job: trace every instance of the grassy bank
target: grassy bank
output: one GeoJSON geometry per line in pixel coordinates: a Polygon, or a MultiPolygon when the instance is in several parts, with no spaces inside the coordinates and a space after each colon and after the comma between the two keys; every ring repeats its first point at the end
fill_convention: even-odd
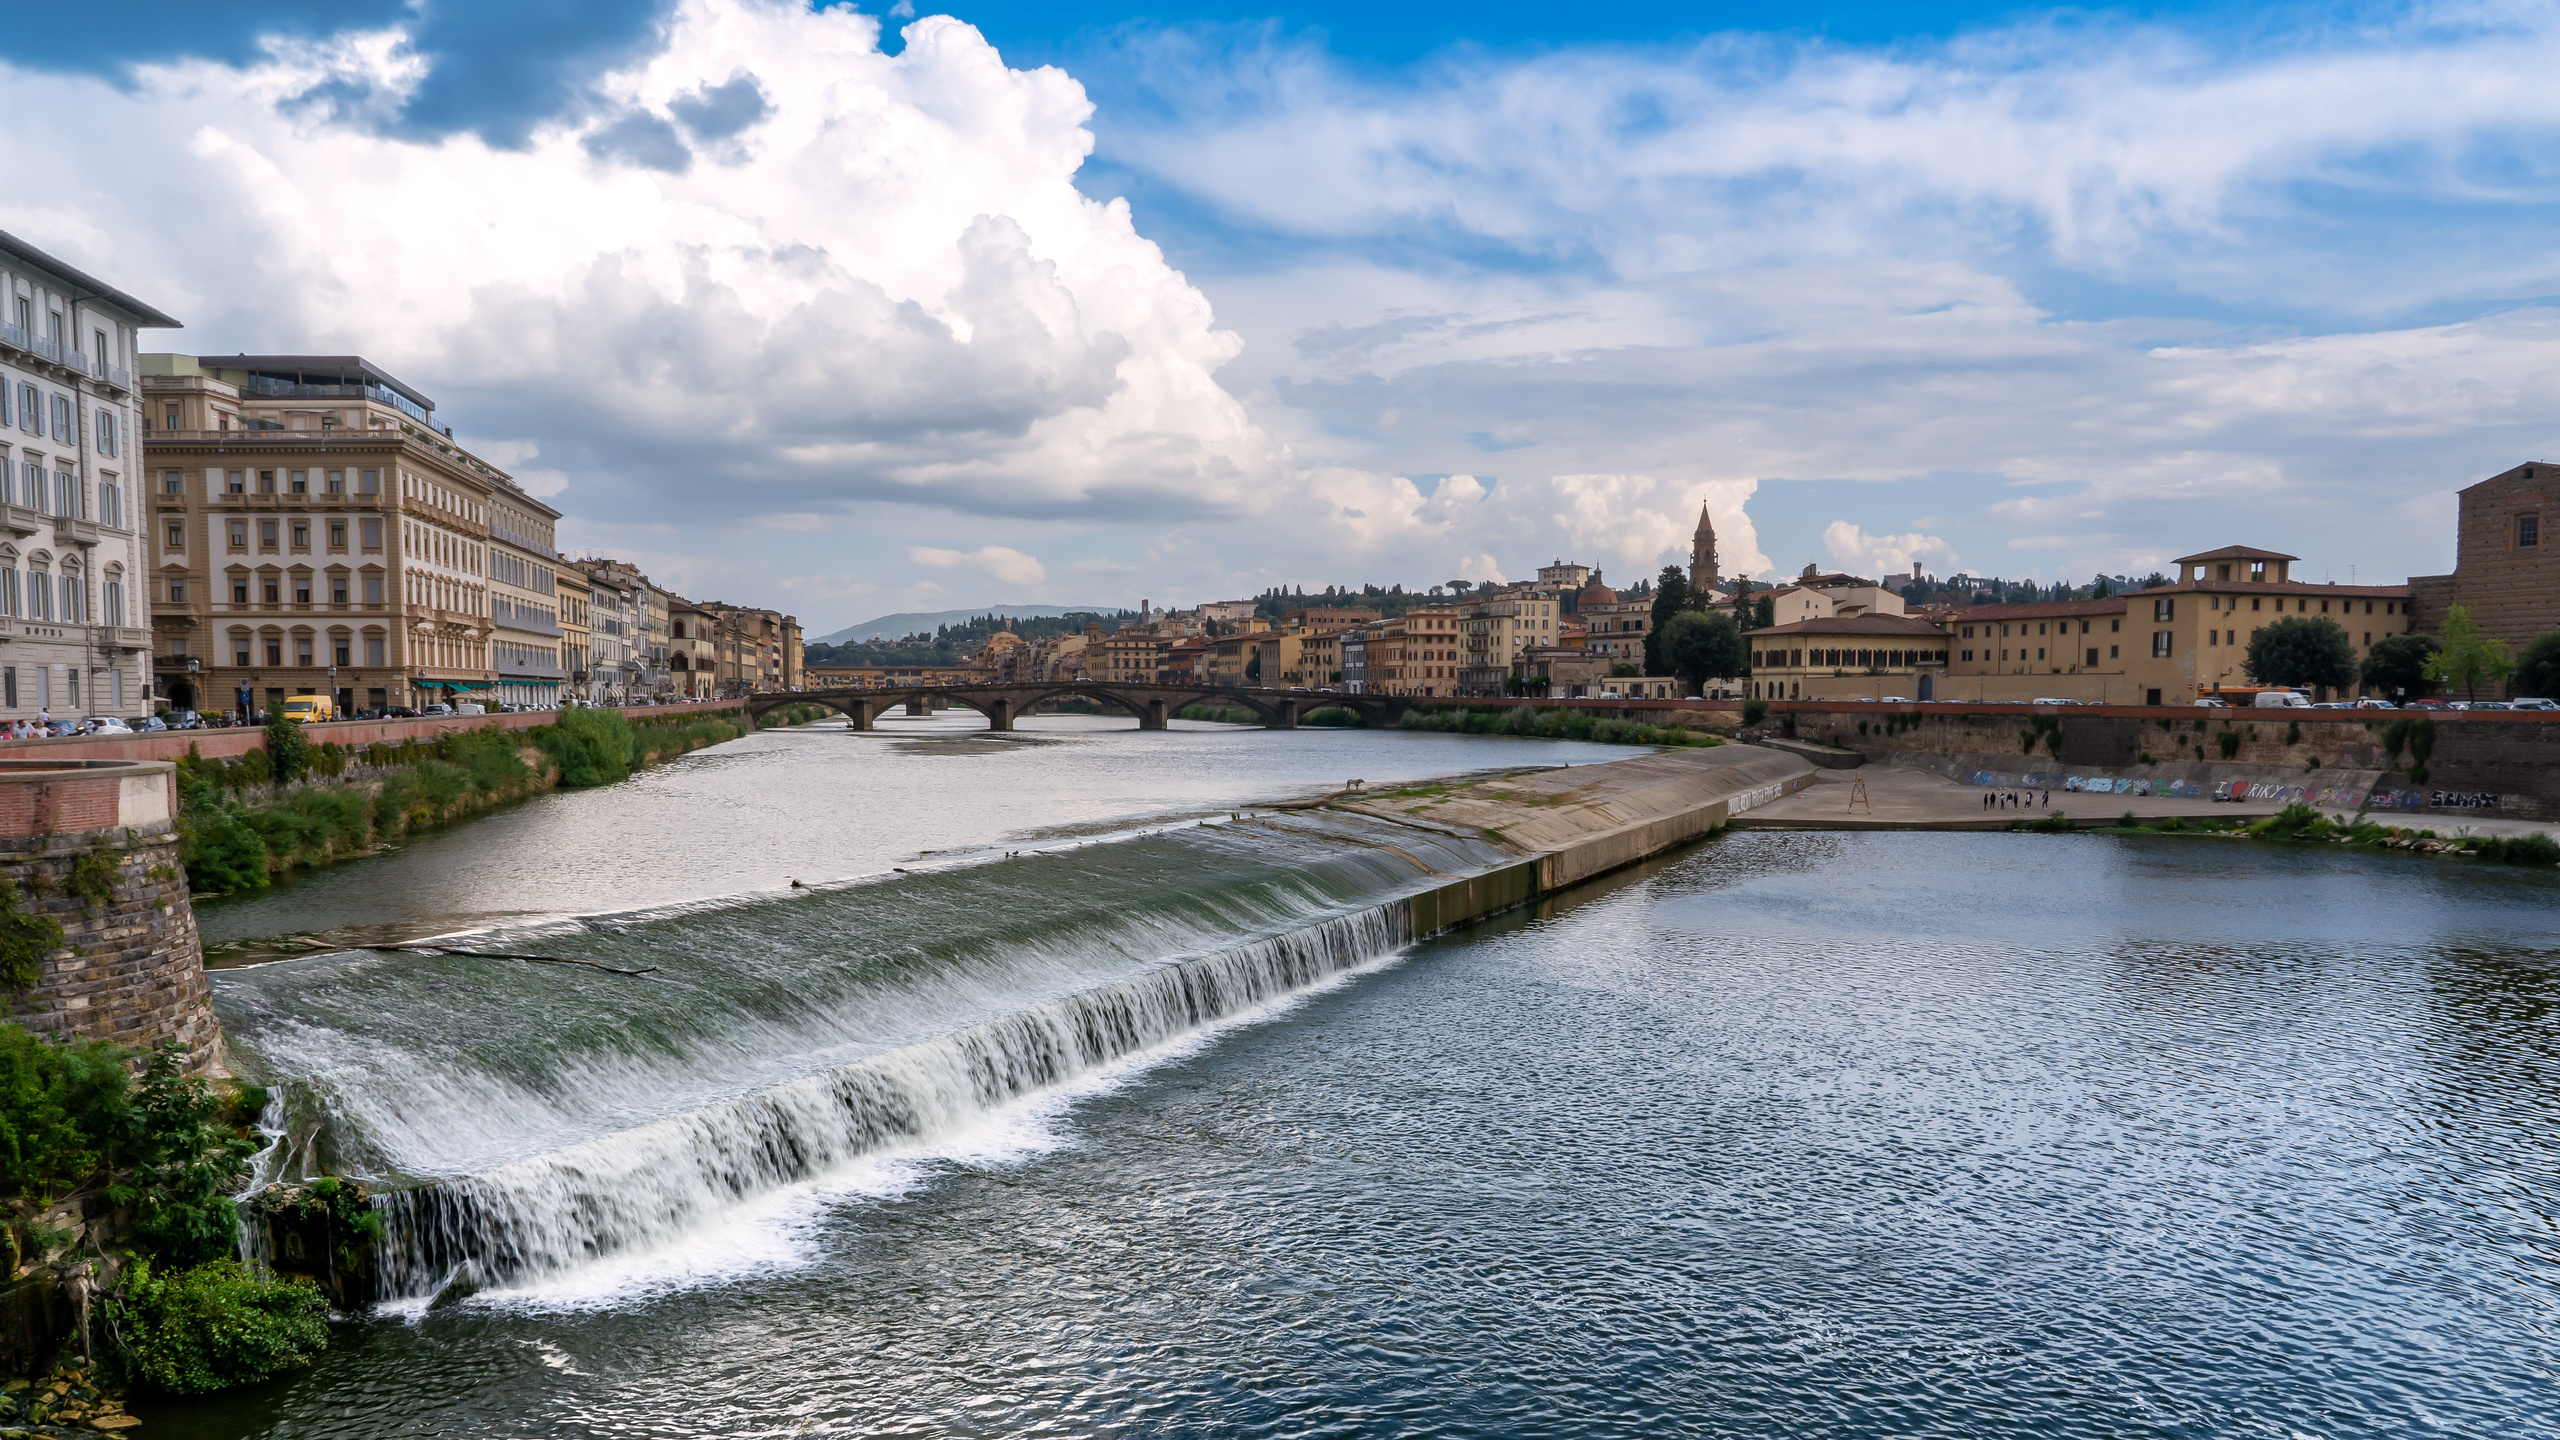
{"type": "Polygon", "coordinates": [[[2060,811],[2009,825],[2012,831],[2125,835],[2181,835],[2246,839],[2285,844],[2332,844],[2367,850],[2446,855],[2545,868],[2560,867],[2560,844],[2547,834],[2442,836],[2433,830],[2386,826],[2367,819],[2334,816],[2297,801],[2275,815],[2255,819],[2172,816],[2145,820],[2128,812],[2112,822],[2082,825],[2060,811]]]}
{"type": "MultiPolygon", "coordinates": [[[[584,788],[618,782],[642,767],[746,734],[742,714],[631,720],[614,710],[584,709],[565,712],[556,724],[514,731],[491,727],[446,733],[433,739],[352,747],[310,744],[299,726],[285,720],[269,726],[266,747],[230,760],[204,760],[193,747],[178,763],[181,853],[191,890],[203,895],[258,890],[292,870],[360,855],[414,833],[456,823],[553,788],[584,788]]],[[[805,723],[778,711],[771,724],[805,723]]],[[[797,710],[824,714],[822,706],[793,706],[797,710]]]]}
{"type": "Polygon", "coordinates": [[[1195,703],[1183,707],[1174,713],[1177,718],[1199,721],[1243,725],[1260,725],[1264,723],[1260,715],[1244,707],[1195,703]]]}
{"type": "Polygon", "coordinates": [[[1399,719],[1398,729],[1433,732],[1525,736],[1587,741],[1592,743],[1661,746],[1714,746],[1724,742],[1714,735],[1677,726],[1660,725],[1588,713],[1561,707],[1550,709],[1522,706],[1497,709],[1457,707],[1408,708],[1399,719]]]}

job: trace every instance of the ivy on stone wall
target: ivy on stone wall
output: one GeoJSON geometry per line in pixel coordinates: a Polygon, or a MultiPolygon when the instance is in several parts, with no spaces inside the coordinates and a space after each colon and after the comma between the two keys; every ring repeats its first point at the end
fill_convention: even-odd
{"type": "Polygon", "coordinates": [[[23,891],[12,879],[0,878],[0,984],[21,995],[30,989],[42,978],[44,957],[65,943],[65,932],[60,923],[47,916],[22,910],[23,891]]]}

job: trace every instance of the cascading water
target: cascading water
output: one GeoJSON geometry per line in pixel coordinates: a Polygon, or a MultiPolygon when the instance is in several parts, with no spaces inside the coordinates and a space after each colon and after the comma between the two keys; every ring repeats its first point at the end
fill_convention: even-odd
{"type": "Polygon", "coordinates": [[[539,1283],[597,1259],[676,1243],[731,1207],[888,1149],[930,1144],[1000,1109],[1394,953],[1411,935],[1402,895],[1512,858],[1484,844],[1329,814],[1200,827],[1017,860],[778,898],[615,916],[473,941],[476,949],[529,950],[656,973],[635,977],[469,956],[346,952],[220,974],[217,1001],[245,1066],[285,1091],[286,1138],[268,1155],[259,1181],[326,1171],[376,1180],[388,1233],[381,1274],[386,1297],[425,1297],[465,1266],[487,1284],[539,1283]]]}

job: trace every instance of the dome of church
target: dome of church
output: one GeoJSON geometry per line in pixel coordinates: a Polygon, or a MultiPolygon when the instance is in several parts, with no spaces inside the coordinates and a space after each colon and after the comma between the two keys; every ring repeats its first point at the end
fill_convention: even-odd
{"type": "Polygon", "coordinates": [[[1597,605],[1618,603],[1619,597],[1615,591],[1601,582],[1596,574],[1578,593],[1575,600],[1577,609],[1597,605]]]}

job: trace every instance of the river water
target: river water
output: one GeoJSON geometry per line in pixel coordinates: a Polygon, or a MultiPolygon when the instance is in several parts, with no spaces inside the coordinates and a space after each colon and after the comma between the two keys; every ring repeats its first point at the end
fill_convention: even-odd
{"type": "Polygon", "coordinates": [[[1498,857],[1465,841],[1266,806],[1334,784],[1624,757],[1626,750],[1426,735],[1127,730],[1125,722],[1045,721],[1029,741],[966,740],[967,721],[940,717],[888,735],[760,734],[605,791],[557,797],[205,917],[246,958],[293,934],[372,940],[480,925],[480,944],[652,973],[342,949],[216,973],[216,998],[244,1065],[279,1081],[292,1137],[265,1164],[365,1170],[393,1186],[394,1278],[407,1299],[347,1325],[313,1372],[147,1416],[157,1436],[2206,1435],[2557,1434],[2547,1394],[2560,1350],[2560,993],[2553,875],[2219,841],[1986,834],[1736,833],[1515,916],[1413,943],[1396,897],[1498,857]],[[460,1274],[485,1288],[457,1305],[423,1303],[460,1274]]]}

